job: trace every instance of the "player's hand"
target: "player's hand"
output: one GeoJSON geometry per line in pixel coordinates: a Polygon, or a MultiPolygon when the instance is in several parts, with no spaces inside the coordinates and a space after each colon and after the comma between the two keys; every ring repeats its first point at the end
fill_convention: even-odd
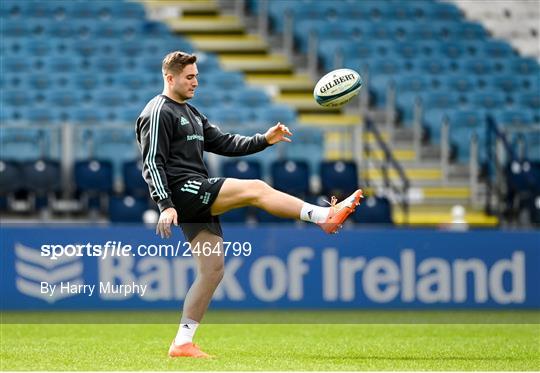
{"type": "Polygon", "coordinates": [[[171,235],[171,222],[176,226],[178,225],[178,220],[177,213],[176,209],[171,207],[166,209],[161,212],[156,228],[156,234],[159,234],[163,238],[169,238],[171,235]]]}
{"type": "Polygon", "coordinates": [[[288,127],[278,122],[274,127],[269,128],[265,134],[265,137],[268,143],[272,145],[282,141],[289,142],[293,141],[289,138],[285,136],[287,135],[292,136],[292,134],[288,128],[288,127]]]}

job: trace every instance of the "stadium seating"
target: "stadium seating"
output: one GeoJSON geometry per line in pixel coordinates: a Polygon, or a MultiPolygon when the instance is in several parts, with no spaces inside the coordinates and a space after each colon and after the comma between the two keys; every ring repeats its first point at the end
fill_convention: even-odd
{"type": "Polygon", "coordinates": [[[310,175],[309,166],[307,162],[302,160],[279,160],[271,164],[271,171],[272,183],[275,188],[286,193],[302,198],[306,198],[310,193],[310,187],[309,183],[310,175]]]}
{"type": "Polygon", "coordinates": [[[109,220],[113,223],[138,223],[142,222],[142,218],[145,211],[149,208],[147,198],[135,197],[127,195],[129,196],[114,196],[109,199],[108,208],[109,220]]]}
{"type": "Polygon", "coordinates": [[[140,197],[144,196],[148,196],[148,187],[142,175],[142,166],[141,161],[130,161],[123,163],[122,168],[123,183],[124,187],[124,193],[128,195],[140,197]]]}
{"type": "MultiPolygon", "coordinates": [[[[506,41],[493,38],[480,23],[464,19],[462,11],[452,4],[435,1],[416,1],[405,4],[395,1],[365,1],[332,3],[310,9],[310,1],[300,2],[269,2],[269,13],[275,30],[279,32],[283,29],[283,14],[288,12],[294,15],[294,37],[296,48],[301,52],[307,52],[308,36],[313,33],[318,39],[318,53],[325,71],[338,67],[335,63],[341,59],[341,65],[369,72],[370,84],[370,94],[375,105],[381,107],[385,105],[388,85],[394,85],[396,89],[396,103],[403,124],[408,125],[413,121],[414,105],[417,99],[421,100],[424,112],[442,108],[428,98],[440,90],[442,95],[446,94],[446,87],[463,94],[458,101],[457,109],[465,108],[483,113],[486,109],[515,109],[515,105],[521,106],[529,113],[525,116],[537,116],[538,108],[534,96],[538,89],[538,74],[540,66],[533,58],[521,58],[506,41]],[[411,82],[407,77],[416,73],[420,82],[411,82]],[[537,76],[526,83],[521,78],[537,76]],[[421,96],[427,90],[433,91],[421,96]]],[[[251,7],[257,10],[258,4],[255,0],[251,7]]]]}
{"type": "Polygon", "coordinates": [[[355,191],[358,187],[358,172],[356,164],[351,161],[322,161],[320,164],[321,190],[321,194],[328,196],[334,195],[339,199],[346,197],[355,191]]]}
{"type": "Polygon", "coordinates": [[[363,224],[369,224],[388,225],[392,224],[392,208],[388,199],[383,197],[377,197],[369,196],[357,208],[352,217],[355,222],[363,224]]]}

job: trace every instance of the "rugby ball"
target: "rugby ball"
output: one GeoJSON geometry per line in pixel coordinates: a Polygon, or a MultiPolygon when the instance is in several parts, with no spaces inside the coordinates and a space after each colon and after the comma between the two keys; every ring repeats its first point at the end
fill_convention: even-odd
{"type": "Polygon", "coordinates": [[[317,83],[313,92],[316,102],[323,107],[328,107],[337,108],[344,105],[357,95],[363,83],[360,75],[355,70],[344,68],[334,70],[323,76],[317,83]]]}

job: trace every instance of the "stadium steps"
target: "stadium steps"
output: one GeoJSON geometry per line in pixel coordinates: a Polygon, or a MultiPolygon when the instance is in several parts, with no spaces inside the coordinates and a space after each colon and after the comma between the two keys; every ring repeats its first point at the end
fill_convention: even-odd
{"type": "Polygon", "coordinates": [[[190,40],[197,49],[205,52],[222,53],[233,53],[244,52],[244,51],[264,53],[268,47],[267,43],[259,36],[254,34],[239,35],[223,35],[219,36],[211,35],[199,35],[191,36],[190,40]]]}
{"type": "Polygon", "coordinates": [[[245,73],[255,72],[260,73],[266,73],[271,72],[283,74],[284,73],[290,73],[293,68],[290,62],[284,55],[278,54],[260,54],[247,53],[243,54],[233,54],[227,55],[221,54],[219,57],[220,63],[225,70],[237,71],[239,70],[245,73]]]}
{"type": "Polygon", "coordinates": [[[303,91],[313,89],[314,83],[310,77],[306,74],[268,74],[253,72],[247,74],[246,79],[249,84],[257,86],[270,87],[278,91],[303,91]]]}
{"type": "MultiPolygon", "coordinates": [[[[171,12],[171,10],[181,10],[184,14],[213,15],[218,14],[219,10],[219,4],[214,0],[158,0],[160,1],[152,0],[142,0],[141,2],[147,9],[160,11],[171,12]]],[[[178,13],[174,14],[178,16],[178,13]]]]}
{"type": "Polygon", "coordinates": [[[244,29],[242,24],[237,17],[230,15],[184,15],[179,18],[167,19],[166,22],[173,32],[180,33],[186,36],[190,36],[203,34],[208,35],[214,35],[218,37],[225,34],[242,34],[244,29]]]}
{"type": "MultiPolygon", "coordinates": [[[[451,206],[442,209],[440,205],[424,205],[420,206],[412,206],[409,213],[408,224],[413,225],[429,225],[442,227],[452,222],[451,206]]],[[[489,227],[497,225],[497,218],[485,215],[483,211],[480,211],[469,205],[464,206],[466,212],[464,221],[465,220],[469,225],[481,227],[489,227]]],[[[394,209],[392,215],[393,215],[393,219],[396,224],[403,224],[407,223],[405,215],[398,209],[394,209]]]]}

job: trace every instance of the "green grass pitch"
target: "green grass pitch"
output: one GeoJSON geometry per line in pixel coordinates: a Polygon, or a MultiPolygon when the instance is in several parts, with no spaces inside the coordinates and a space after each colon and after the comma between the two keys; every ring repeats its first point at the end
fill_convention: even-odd
{"type": "Polygon", "coordinates": [[[174,359],[167,358],[167,349],[176,332],[178,313],[169,312],[161,314],[138,312],[117,313],[113,315],[105,313],[61,313],[38,315],[2,313],[0,362],[2,370],[104,370],[108,371],[131,370],[226,370],[230,371],[253,370],[329,370],[333,371],[350,370],[540,370],[540,334],[539,315],[535,312],[508,313],[488,312],[412,312],[404,313],[372,312],[249,312],[213,311],[207,316],[206,322],[199,327],[195,341],[207,352],[216,357],[212,360],[174,359]],[[491,324],[478,324],[479,320],[491,324]]]}

